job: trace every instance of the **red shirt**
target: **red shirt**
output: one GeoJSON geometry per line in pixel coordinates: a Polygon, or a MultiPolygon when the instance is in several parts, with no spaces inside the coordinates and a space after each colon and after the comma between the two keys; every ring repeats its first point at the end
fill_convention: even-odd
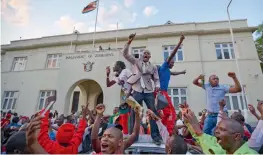
{"type": "Polygon", "coordinates": [[[47,111],[46,116],[42,121],[40,132],[38,137],[38,141],[40,145],[44,148],[47,153],[52,154],[77,154],[78,152],[78,148],[82,141],[82,138],[85,131],[86,125],[86,120],[82,119],[80,120],[78,128],[73,137],[69,143],[68,146],[61,146],[57,141],[53,141],[49,138],[48,131],[49,120],[48,122],[49,111],[48,113],[47,111]]]}

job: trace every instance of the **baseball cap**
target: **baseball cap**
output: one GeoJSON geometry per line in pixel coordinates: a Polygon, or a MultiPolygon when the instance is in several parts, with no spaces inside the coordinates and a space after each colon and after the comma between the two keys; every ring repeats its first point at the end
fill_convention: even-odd
{"type": "Polygon", "coordinates": [[[107,129],[112,128],[113,127],[118,129],[122,131],[123,129],[123,127],[119,124],[108,124],[107,129]]]}

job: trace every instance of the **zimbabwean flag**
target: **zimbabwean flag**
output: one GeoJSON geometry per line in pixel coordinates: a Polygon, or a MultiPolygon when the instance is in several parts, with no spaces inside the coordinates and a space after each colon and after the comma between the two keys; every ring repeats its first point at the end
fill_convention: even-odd
{"type": "Polygon", "coordinates": [[[97,1],[94,1],[90,3],[82,10],[83,15],[85,13],[87,13],[96,9],[97,7],[97,1]]]}

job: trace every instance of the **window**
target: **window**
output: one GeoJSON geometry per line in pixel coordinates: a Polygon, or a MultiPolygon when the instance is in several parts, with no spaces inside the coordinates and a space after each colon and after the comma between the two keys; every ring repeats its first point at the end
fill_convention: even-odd
{"type": "Polygon", "coordinates": [[[141,47],[139,48],[132,48],[132,55],[136,58],[140,58],[142,56],[143,52],[145,49],[145,47],[141,47]]]}
{"type": "Polygon", "coordinates": [[[54,90],[49,90],[45,91],[40,91],[40,95],[39,99],[38,110],[39,110],[43,109],[46,105],[46,98],[53,95],[55,92],[54,90]]]}
{"type": "Polygon", "coordinates": [[[13,63],[12,67],[12,71],[23,71],[24,70],[26,65],[27,57],[15,57],[13,63]]]}
{"type": "Polygon", "coordinates": [[[4,110],[11,110],[15,109],[16,105],[16,103],[18,96],[18,91],[5,91],[4,94],[2,108],[4,110]]]}
{"type": "MultiPolygon", "coordinates": [[[[164,61],[168,58],[173,51],[176,46],[163,46],[163,49],[164,61]]],[[[175,56],[174,57],[174,61],[177,62],[182,61],[184,60],[183,55],[182,47],[179,47],[179,48],[175,56]]]]}
{"type": "Polygon", "coordinates": [[[242,110],[247,109],[247,105],[246,96],[245,99],[245,103],[243,103],[243,100],[242,93],[230,94],[231,93],[225,95],[227,109],[230,110],[242,110]]]}
{"type": "Polygon", "coordinates": [[[47,56],[47,66],[46,64],[47,68],[59,68],[60,66],[60,60],[62,56],[62,54],[51,54],[47,56]]]}
{"type": "Polygon", "coordinates": [[[180,109],[179,108],[179,104],[184,103],[186,100],[187,102],[187,89],[185,88],[168,88],[168,94],[171,98],[173,104],[176,110],[180,109]]]}
{"type": "Polygon", "coordinates": [[[235,57],[233,48],[233,44],[231,43],[222,43],[218,44],[215,44],[217,59],[219,60],[234,59],[235,59],[235,57]]]}

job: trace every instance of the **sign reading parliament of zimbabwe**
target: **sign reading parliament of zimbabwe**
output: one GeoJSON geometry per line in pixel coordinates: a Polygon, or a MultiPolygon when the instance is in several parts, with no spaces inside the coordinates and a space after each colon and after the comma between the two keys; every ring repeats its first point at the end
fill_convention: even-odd
{"type": "Polygon", "coordinates": [[[85,57],[85,56],[89,58],[104,57],[109,57],[114,56],[114,53],[112,52],[99,52],[101,51],[97,52],[91,52],[93,53],[84,51],[82,52],[78,52],[81,53],[88,53],[86,54],[78,55],[66,56],[66,60],[71,60],[80,59],[84,59],[85,57]]]}

